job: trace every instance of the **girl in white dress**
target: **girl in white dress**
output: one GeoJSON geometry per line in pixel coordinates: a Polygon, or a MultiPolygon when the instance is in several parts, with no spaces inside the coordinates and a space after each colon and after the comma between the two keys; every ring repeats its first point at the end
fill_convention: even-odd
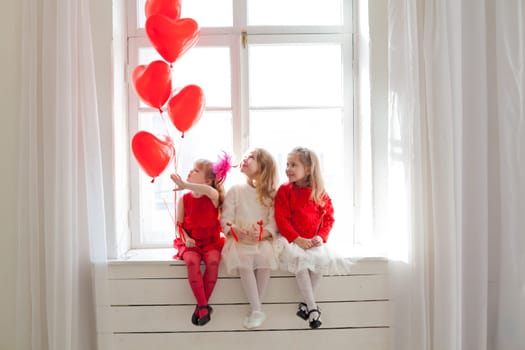
{"type": "Polygon", "coordinates": [[[330,250],[326,244],[334,222],[334,210],[330,197],[325,191],[318,158],[314,152],[305,148],[295,148],[288,154],[286,172],[289,182],[280,186],[275,199],[275,218],[280,234],[290,243],[285,245],[281,255],[281,268],[295,274],[298,287],[304,302],[299,303],[297,316],[308,321],[310,328],[319,328],[322,323],[320,318],[321,312],[315,300],[315,290],[323,274],[335,274],[346,273],[350,266],[348,262],[330,250]]]}
{"type": "Polygon", "coordinates": [[[228,190],[222,207],[221,224],[227,239],[222,252],[223,262],[229,274],[238,271],[245,295],[251,307],[251,313],[243,320],[243,326],[248,329],[259,327],[264,321],[266,317],[262,309],[262,298],[270,279],[270,271],[278,268],[278,254],[273,244],[273,240],[277,233],[274,215],[274,198],[278,184],[276,162],[270,153],[263,149],[257,148],[248,153],[240,164],[240,170],[246,177],[246,183],[234,185],[228,190]]]}

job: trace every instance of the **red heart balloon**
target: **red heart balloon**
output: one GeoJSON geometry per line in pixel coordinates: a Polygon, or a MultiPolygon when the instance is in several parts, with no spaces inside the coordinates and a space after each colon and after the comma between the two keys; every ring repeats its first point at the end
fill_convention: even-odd
{"type": "Polygon", "coordinates": [[[167,110],[171,120],[177,129],[183,133],[189,129],[198,122],[204,110],[205,104],[205,98],[202,89],[196,85],[187,85],[177,93],[168,101],[167,110]]]}
{"type": "Polygon", "coordinates": [[[174,20],[180,19],[181,7],[181,2],[178,0],[147,0],[145,4],[145,9],[146,19],[152,15],[157,14],[163,15],[174,20]]]}
{"type": "Polygon", "coordinates": [[[135,90],[142,101],[152,107],[159,109],[166,103],[170,95],[172,86],[171,81],[171,73],[169,65],[163,61],[160,60],[151,62],[149,65],[140,65],[135,68],[132,73],[132,79],[134,84],[135,90]]]}
{"type": "Polygon", "coordinates": [[[133,136],[131,145],[133,153],[138,163],[148,176],[153,177],[152,181],[164,171],[175,155],[175,150],[170,138],[166,136],[162,139],[158,138],[154,135],[146,131],[139,131],[133,136]]]}
{"type": "Polygon", "coordinates": [[[152,45],[163,58],[168,62],[173,63],[179,57],[196,44],[200,35],[200,30],[196,21],[190,18],[186,18],[175,20],[169,18],[162,15],[155,14],[147,18],[145,26],[146,33],[152,45]]]}

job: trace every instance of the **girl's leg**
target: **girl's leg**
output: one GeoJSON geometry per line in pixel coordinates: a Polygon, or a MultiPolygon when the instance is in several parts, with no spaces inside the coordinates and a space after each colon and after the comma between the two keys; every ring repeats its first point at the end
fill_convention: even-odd
{"type": "Polygon", "coordinates": [[[264,268],[260,268],[255,270],[255,274],[256,278],[258,293],[260,300],[264,297],[266,289],[270,281],[271,269],[264,268]]]}
{"type": "Polygon", "coordinates": [[[298,271],[296,275],[296,280],[298,287],[300,293],[303,299],[307,306],[308,310],[312,310],[317,308],[313,289],[309,271],[304,269],[303,271],[298,271]]]}
{"type": "Polygon", "coordinates": [[[240,279],[242,287],[249,302],[252,310],[250,314],[245,318],[243,322],[243,326],[248,329],[252,329],[260,326],[264,322],[265,318],[265,314],[261,310],[261,302],[259,294],[259,288],[254,270],[243,268],[239,268],[240,279]]]}
{"type": "Polygon", "coordinates": [[[311,271],[305,270],[306,271],[301,271],[296,274],[296,279],[298,286],[300,292],[304,299],[307,306],[308,314],[308,321],[311,328],[319,328],[322,323],[320,319],[320,312],[315,301],[314,290],[318,283],[322,275],[311,271]]]}
{"type": "Polygon", "coordinates": [[[312,271],[309,271],[310,278],[313,291],[315,292],[319,283],[320,279],[321,280],[322,275],[323,274],[312,271]]]}
{"type": "Polygon", "coordinates": [[[203,253],[203,259],[206,267],[205,272],[203,277],[205,296],[208,302],[213,291],[217,281],[221,252],[218,250],[211,250],[203,253]]]}
{"type": "Polygon", "coordinates": [[[239,272],[241,284],[245,293],[247,299],[250,304],[252,311],[261,311],[261,303],[259,295],[258,288],[257,280],[255,276],[255,272],[251,269],[247,268],[239,268],[239,272]]]}
{"type": "Polygon", "coordinates": [[[207,299],[204,290],[204,286],[202,274],[200,269],[200,265],[201,257],[199,253],[192,251],[186,251],[183,256],[183,258],[186,264],[188,273],[188,280],[191,288],[196,299],[198,305],[201,306],[207,305],[207,299]]]}

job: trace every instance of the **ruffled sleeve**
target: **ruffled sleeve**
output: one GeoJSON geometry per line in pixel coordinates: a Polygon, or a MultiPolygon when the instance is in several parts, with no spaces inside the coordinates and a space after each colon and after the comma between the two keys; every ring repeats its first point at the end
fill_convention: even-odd
{"type": "Polygon", "coordinates": [[[275,199],[275,221],[280,232],[282,236],[286,238],[289,242],[293,242],[296,238],[300,236],[292,224],[292,217],[290,201],[290,195],[289,186],[285,185],[281,185],[278,190],[275,199]]]}
{"type": "Polygon", "coordinates": [[[274,207],[272,207],[268,209],[268,216],[267,221],[264,226],[264,229],[271,233],[274,238],[276,237],[277,231],[277,227],[275,217],[275,212],[274,207]]]}
{"type": "Polygon", "coordinates": [[[330,232],[334,223],[334,209],[330,197],[325,193],[323,197],[323,201],[324,205],[321,209],[323,211],[321,219],[321,224],[319,228],[318,234],[323,240],[326,243],[330,232]]]}

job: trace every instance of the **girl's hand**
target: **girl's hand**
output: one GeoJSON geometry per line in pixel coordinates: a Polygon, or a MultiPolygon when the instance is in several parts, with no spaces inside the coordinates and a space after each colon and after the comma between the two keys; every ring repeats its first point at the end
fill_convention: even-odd
{"type": "Polygon", "coordinates": [[[249,229],[241,229],[237,230],[239,238],[240,241],[246,244],[254,244],[258,242],[258,231],[251,228],[249,229]]]}
{"type": "Polygon", "coordinates": [[[172,179],[172,181],[178,186],[173,190],[177,191],[184,190],[186,186],[186,182],[177,174],[171,174],[170,178],[172,179]]]}
{"type": "Polygon", "coordinates": [[[305,250],[313,247],[313,245],[312,240],[303,238],[304,237],[297,237],[293,242],[299,246],[301,248],[305,250]]]}
{"type": "Polygon", "coordinates": [[[259,241],[260,230],[260,226],[257,224],[252,224],[248,230],[251,237],[252,240],[253,238],[253,241],[259,241]]]}
{"type": "Polygon", "coordinates": [[[189,248],[191,248],[195,247],[195,240],[193,238],[187,237],[185,241],[185,246],[189,248]]]}
{"type": "Polygon", "coordinates": [[[317,235],[315,236],[311,239],[312,244],[314,247],[321,246],[323,243],[323,241],[321,237],[317,235]]]}

